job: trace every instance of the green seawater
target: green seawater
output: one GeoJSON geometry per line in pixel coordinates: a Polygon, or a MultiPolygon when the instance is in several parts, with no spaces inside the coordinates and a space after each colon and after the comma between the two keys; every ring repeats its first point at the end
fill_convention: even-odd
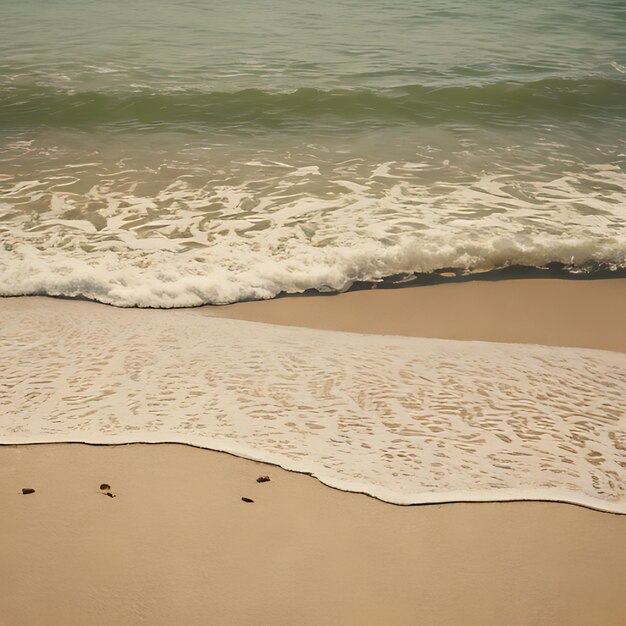
{"type": "Polygon", "coordinates": [[[626,266],[626,45],[626,1],[391,1],[184,1],[0,0],[0,295],[44,293],[86,297],[123,306],[180,306],[272,297],[282,292],[347,289],[355,282],[449,270],[472,272],[517,265],[541,267],[557,262],[571,272],[622,271],[626,266]]]}

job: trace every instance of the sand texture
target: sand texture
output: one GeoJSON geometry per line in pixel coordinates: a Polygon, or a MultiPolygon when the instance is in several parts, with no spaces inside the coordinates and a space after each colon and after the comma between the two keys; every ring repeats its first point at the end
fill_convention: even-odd
{"type": "Polygon", "coordinates": [[[456,339],[584,347],[626,352],[626,279],[617,278],[602,280],[528,279],[457,283],[418,287],[356,291],[336,295],[301,297],[287,297],[264,301],[239,303],[220,307],[204,307],[197,309],[204,314],[271,323],[356,332],[456,339]]]}
{"type": "MultiPolygon", "coordinates": [[[[380,625],[622,625],[626,614],[626,516],[596,511],[569,504],[533,502],[448,504],[405,507],[387,504],[364,495],[333,490],[311,477],[221,453],[180,445],[87,446],[82,444],[1,445],[0,450],[0,620],[1,626],[166,625],[380,625]],[[271,481],[257,484],[257,477],[268,475],[271,481]],[[36,491],[23,496],[23,487],[36,491]]],[[[339,330],[446,338],[545,344],[626,352],[626,284],[625,280],[585,281],[535,280],[460,284],[423,288],[348,293],[333,297],[283,298],[275,301],[196,309],[195,313],[339,330]]],[[[5,322],[21,312],[14,308],[10,313],[0,300],[0,316],[5,322]]],[[[27,309],[37,299],[25,298],[18,302],[27,309]]],[[[1,398],[15,399],[5,384],[1,398]]],[[[34,361],[30,380],[39,374],[34,361]]]]}
{"type": "Polygon", "coordinates": [[[301,626],[451,625],[621,626],[626,610],[623,582],[626,575],[626,517],[557,503],[460,504],[400,507],[326,487],[314,479],[224,454],[175,445],[102,447],[47,445],[0,448],[0,567],[2,626],[220,625],[301,626]],[[106,497],[99,488],[105,481],[116,498],[106,497]],[[21,487],[34,487],[35,494],[21,495],[21,487]],[[262,474],[271,477],[269,484],[255,482],[262,474]]]}

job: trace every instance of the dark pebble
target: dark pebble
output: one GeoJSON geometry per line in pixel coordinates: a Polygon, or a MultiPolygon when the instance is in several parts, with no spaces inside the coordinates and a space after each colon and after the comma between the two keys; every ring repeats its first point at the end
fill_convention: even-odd
{"type": "Polygon", "coordinates": [[[105,483],[104,483],[100,485],[100,490],[106,491],[111,489],[111,486],[105,483]]]}
{"type": "Polygon", "coordinates": [[[258,483],[263,483],[271,481],[269,476],[261,476],[256,479],[257,484],[258,483]]]}
{"type": "Polygon", "coordinates": [[[246,497],[242,497],[241,500],[244,502],[248,503],[252,503],[255,501],[251,499],[246,497]]]}
{"type": "Polygon", "coordinates": [[[116,496],[113,494],[109,492],[106,492],[105,495],[111,498],[115,498],[116,496]]]}
{"type": "Polygon", "coordinates": [[[22,488],[22,494],[25,495],[35,493],[35,490],[31,488],[22,488]]]}

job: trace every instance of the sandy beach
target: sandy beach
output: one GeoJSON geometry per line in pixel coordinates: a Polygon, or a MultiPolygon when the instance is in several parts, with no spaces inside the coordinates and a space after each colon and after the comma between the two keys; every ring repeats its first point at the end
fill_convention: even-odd
{"type": "Polygon", "coordinates": [[[260,322],[355,332],[467,340],[530,343],[557,346],[573,346],[626,352],[626,331],[623,324],[626,314],[626,278],[601,280],[526,279],[494,281],[489,280],[415,287],[353,291],[338,295],[281,298],[216,307],[202,307],[196,310],[205,314],[260,322]]]}
{"type": "MultiPolygon", "coordinates": [[[[0,529],[2,625],[138,624],[384,624],[622,624],[626,606],[621,584],[626,574],[626,516],[594,511],[579,506],[546,502],[477,503],[401,507],[327,487],[313,478],[226,454],[179,445],[88,446],[80,444],[0,446],[0,529]],[[271,481],[257,484],[257,477],[268,475],[271,481]],[[22,488],[34,488],[36,493],[21,495],[22,488]],[[111,498],[99,486],[109,484],[111,498]]],[[[539,280],[471,283],[349,293],[336,296],[290,298],[195,310],[200,314],[331,329],[445,338],[534,343],[625,351],[626,280],[598,281],[539,280]]],[[[15,314],[41,299],[0,300],[0,315],[15,314]]]]}
{"type": "Polygon", "coordinates": [[[374,2],[293,0],[80,2],[73,0],[1,0],[0,39],[0,626],[626,626],[626,111],[625,2],[451,0],[374,2]]]}
{"type": "Polygon", "coordinates": [[[458,504],[406,507],[387,505],[366,496],[329,489],[314,479],[220,453],[173,445],[103,447],[56,444],[1,448],[0,532],[2,625],[62,626],[151,624],[307,625],[523,625],[622,624],[626,606],[622,587],[626,569],[626,517],[555,503],[458,504]],[[106,481],[116,498],[105,497],[98,487],[106,481]],[[36,493],[23,497],[21,487],[36,487],[36,493]],[[264,474],[272,479],[267,483],[255,483],[264,474]],[[255,503],[243,503],[241,497],[250,497],[255,503]]]}

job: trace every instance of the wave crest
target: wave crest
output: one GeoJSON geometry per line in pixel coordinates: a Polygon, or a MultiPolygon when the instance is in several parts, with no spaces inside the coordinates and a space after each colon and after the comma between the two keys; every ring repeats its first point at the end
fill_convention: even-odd
{"type": "Polygon", "coordinates": [[[253,126],[281,128],[310,123],[328,116],[355,123],[366,120],[379,124],[398,124],[407,123],[429,125],[454,121],[479,121],[485,124],[496,124],[524,119],[541,119],[604,118],[608,115],[623,115],[623,104],[626,99],[626,81],[621,79],[594,78],[574,80],[553,78],[524,83],[510,81],[463,87],[459,86],[438,88],[422,85],[410,85],[397,88],[375,90],[355,89],[324,90],[313,88],[302,88],[287,92],[270,92],[252,88],[235,92],[203,92],[176,91],[167,93],[141,92],[122,93],[84,92],[68,92],[48,87],[25,86],[3,89],[0,93],[0,124],[5,127],[23,124],[71,127],[130,122],[146,125],[179,124],[197,124],[222,127],[244,127],[253,126]]]}

